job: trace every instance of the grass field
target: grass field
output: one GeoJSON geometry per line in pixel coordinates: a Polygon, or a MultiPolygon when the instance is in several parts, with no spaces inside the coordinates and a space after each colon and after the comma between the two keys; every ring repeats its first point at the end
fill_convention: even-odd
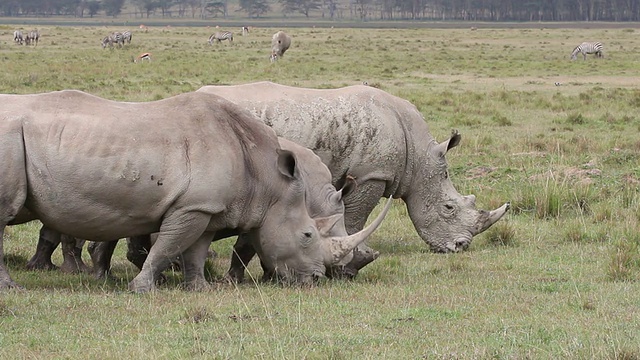
{"type": "MultiPolygon", "coordinates": [[[[5,233],[4,248],[12,277],[27,289],[0,293],[0,358],[70,358],[343,359],[640,359],[640,136],[640,31],[632,28],[608,29],[349,29],[291,28],[292,46],[279,63],[269,63],[270,38],[279,28],[255,28],[247,37],[237,36],[233,44],[206,44],[213,29],[193,27],[151,27],[147,33],[134,29],[133,42],[122,49],[102,50],[99,39],[118,28],[94,27],[39,27],[42,35],[37,48],[12,44],[13,27],[0,26],[0,93],[32,93],[71,88],[116,100],[152,101],[213,84],[234,84],[266,80],[303,87],[332,88],[365,82],[411,101],[420,109],[438,141],[446,139],[452,128],[462,132],[462,144],[447,154],[452,180],[461,194],[475,194],[481,208],[495,208],[509,200],[513,209],[488,231],[476,237],[467,252],[447,255],[430,254],[409,220],[400,199],[369,244],[382,254],[353,281],[327,281],[315,287],[286,287],[250,281],[237,286],[220,283],[215,291],[194,293],[177,290],[180,276],[171,274],[169,283],[152,294],[137,295],[126,292],[126,284],[137,272],[126,260],[121,245],[116,252],[113,268],[118,282],[100,282],[87,275],[67,275],[56,272],[28,272],[23,267],[34,251],[39,225],[35,223],[11,227],[5,233]],[[569,61],[571,50],[582,41],[603,41],[606,58],[569,61]],[[153,53],[152,63],[133,64],[132,58],[143,52],[153,53]]],[[[220,256],[211,263],[211,279],[216,280],[226,271],[233,238],[213,244],[220,256]]],[[[251,274],[261,276],[258,264],[251,264],[251,274]]]]}

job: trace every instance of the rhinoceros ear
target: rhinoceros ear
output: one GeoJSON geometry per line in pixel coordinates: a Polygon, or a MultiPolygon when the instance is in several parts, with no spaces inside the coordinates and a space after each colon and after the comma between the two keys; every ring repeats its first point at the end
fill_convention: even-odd
{"type": "Polygon", "coordinates": [[[339,179],[336,183],[336,187],[341,194],[342,198],[343,198],[357,189],[357,183],[356,178],[348,174],[345,174],[344,176],[339,179]]]}
{"type": "Polygon", "coordinates": [[[452,130],[452,134],[450,138],[447,140],[435,146],[433,151],[437,154],[441,156],[443,156],[451,149],[459,144],[461,140],[461,136],[457,130],[452,130]]]}
{"type": "Polygon", "coordinates": [[[277,151],[278,156],[278,160],[277,164],[279,172],[287,177],[292,179],[295,178],[296,170],[296,160],[295,156],[291,151],[279,149],[277,151]]]}

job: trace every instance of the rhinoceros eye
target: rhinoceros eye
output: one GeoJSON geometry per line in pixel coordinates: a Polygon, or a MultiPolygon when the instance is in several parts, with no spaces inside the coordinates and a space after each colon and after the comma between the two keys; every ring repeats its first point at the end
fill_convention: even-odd
{"type": "Polygon", "coordinates": [[[446,217],[450,217],[454,215],[455,213],[455,206],[451,204],[447,203],[446,202],[443,206],[443,208],[442,215],[446,217]]]}

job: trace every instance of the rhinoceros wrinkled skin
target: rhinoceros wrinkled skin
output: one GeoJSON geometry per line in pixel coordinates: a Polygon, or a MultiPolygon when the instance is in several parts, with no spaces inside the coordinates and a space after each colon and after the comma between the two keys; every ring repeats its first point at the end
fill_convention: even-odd
{"type": "Polygon", "coordinates": [[[230,86],[205,86],[197,91],[220,95],[251,111],[281,136],[313,150],[331,170],[334,184],[347,173],[358,181],[358,190],[345,198],[346,226],[349,234],[362,229],[368,216],[382,197],[392,196],[404,200],[411,220],[420,237],[436,252],[456,252],[467,248],[475,235],[481,233],[502,217],[510,207],[508,203],[492,211],[476,210],[474,195],[463,196],[457,192],[449,178],[445,154],[460,142],[461,136],[455,131],[449,139],[439,143],[433,138],[421,113],[409,102],[373,87],[360,85],[334,89],[309,89],[286,86],[267,82],[230,86]]]}
{"type": "MultiPolygon", "coordinates": [[[[0,240],[6,226],[24,209],[32,213],[46,226],[56,231],[79,238],[97,241],[108,241],[134,235],[158,233],[158,237],[140,272],[129,284],[131,291],[142,292],[152,290],[159,274],[180,254],[183,260],[184,280],[188,288],[198,289],[209,286],[204,277],[204,263],[212,240],[254,230],[259,232],[265,263],[278,259],[271,265],[279,276],[307,282],[317,273],[324,273],[326,260],[336,263],[363,241],[366,234],[331,239],[324,235],[327,226],[333,226],[326,219],[314,220],[307,213],[304,201],[304,186],[293,154],[280,148],[275,133],[244,110],[214,95],[191,92],[155,102],[131,103],[110,101],[79,91],[64,91],[30,95],[0,95],[0,156],[5,162],[0,183],[0,240]]],[[[0,288],[19,287],[10,277],[3,260],[3,249],[0,245],[0,288]]]]}

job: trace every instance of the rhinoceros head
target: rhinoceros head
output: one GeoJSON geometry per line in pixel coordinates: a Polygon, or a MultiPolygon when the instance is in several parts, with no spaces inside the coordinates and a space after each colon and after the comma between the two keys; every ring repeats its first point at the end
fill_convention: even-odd
{"type": "Polygon", "coordinates": [[[434,142],[425,148],[424,163],[418,165],[418,169],[412,182],[410,194],[404,198],[407,205],[409,215],[416,229],[423,240],[436,252],[455,252],[466,249],[470,244],[474,236],[482,232],[491,226],[505,214],[510,205],[506,203],[499,208],[491,211],[480,210],[476,209],[475,195],[462,196],[454,187],[449,177],[445,155],[448,150],[459,144],[461,137],[459,133],[454,131],[450,139],[438,144],[434,142]]]}
{"type": "Polygon", "coordinates": [[[280,168],[282,175],[289,179],[293,188],[287,192],[271,207],[261,227],[251,236],[251,240],[265,267],[273,272],[283,280],[307,283],[316,278],[323,277],[327,268],[347,261],[353,250],[377,229],[386,215],[391,204],[391,199],[377,218],[366,228],[355,234],[347,235],[344,222],[344,206],[341,200],[347,191],[346,187],[338,191],[330,184],[331,174],[327,174],[322,186],[311,186],[318,178],[305,179],[304,168],[292,165],[289,157],[280,168]],[[282,214],[287,214],[283,223],[282,214]],[[304,192],[303,196],[299,196],[300,191],[304,192]]]}

